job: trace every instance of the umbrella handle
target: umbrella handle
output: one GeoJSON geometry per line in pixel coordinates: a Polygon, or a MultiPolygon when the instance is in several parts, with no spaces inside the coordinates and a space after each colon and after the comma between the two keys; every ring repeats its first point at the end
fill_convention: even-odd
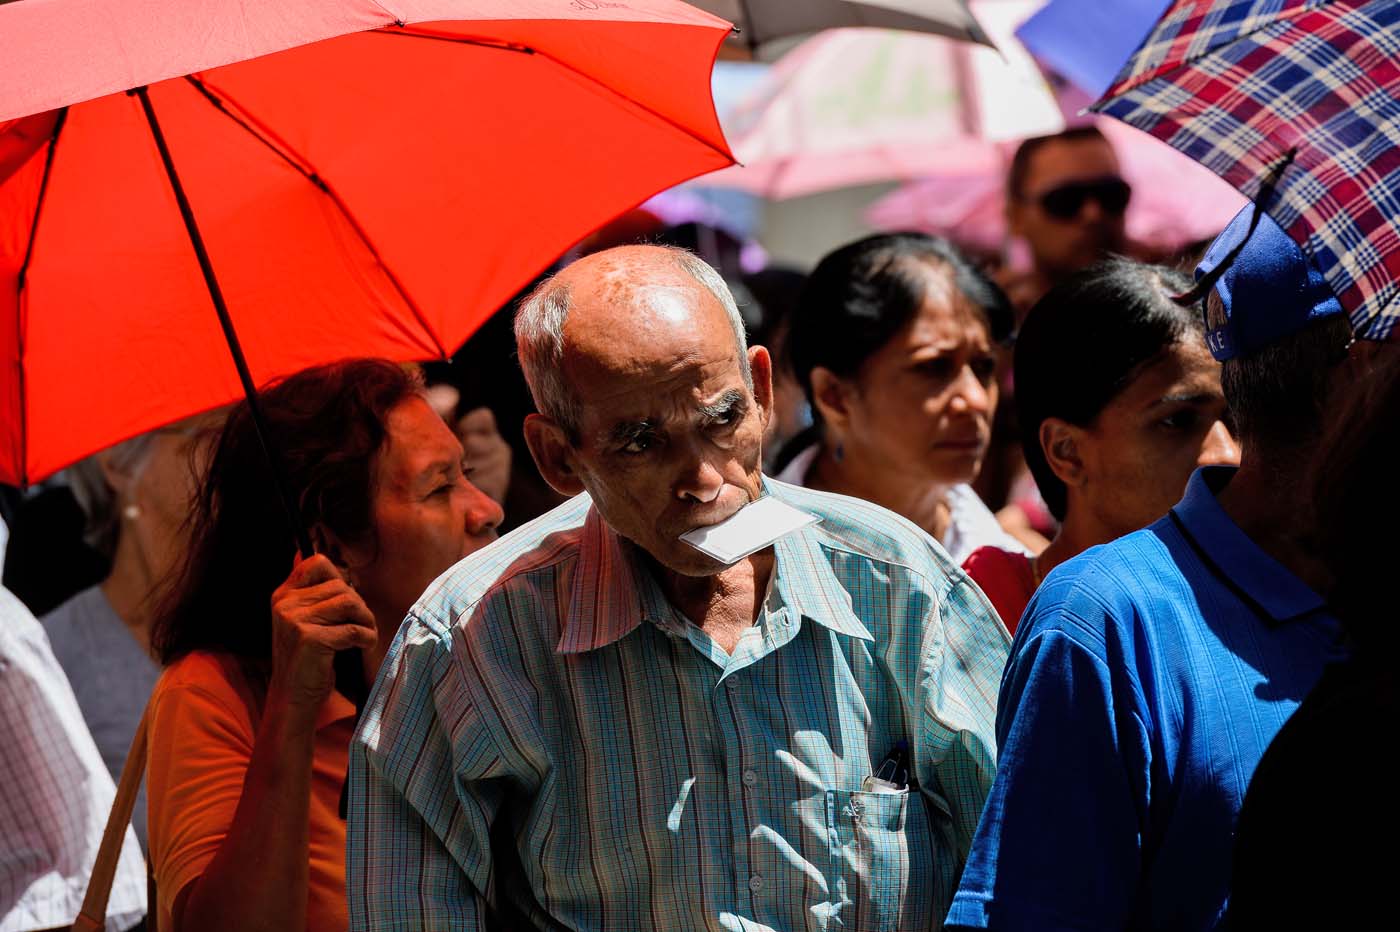
{"type": "MultiPolygon", "coordinates": [[[[303,558],[313,555],[314,549],[308,532],[300,517],[300,511],[292,497],[267,425],[252,377],[203,240],[145,86],[126,92],[139,99],[177,202],[187,233],[192,244],[242,386],[256,433],[271,470],[273,482],[303,558]]],[[[358,718],[368,693],[360,651],[340,651],[334,659],[337,689],[354,702],[358,718]]]]}

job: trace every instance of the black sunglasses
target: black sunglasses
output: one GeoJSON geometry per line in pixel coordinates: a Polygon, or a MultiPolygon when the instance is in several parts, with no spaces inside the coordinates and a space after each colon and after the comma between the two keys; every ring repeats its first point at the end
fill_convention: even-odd
{"type": "Polygon", "coordinates": [[[1044,211],[1052,217],[1061,220],[1070,220],[1077,216],[1087,200],[1095,200],[1106,214],[1118,216],[1124,213],[1132,195],[1131,186],[1120,177],[1105,177],[1090,180],[1070,183],[1052,189],[1042,194],[1036,199],[1044,211]]]}

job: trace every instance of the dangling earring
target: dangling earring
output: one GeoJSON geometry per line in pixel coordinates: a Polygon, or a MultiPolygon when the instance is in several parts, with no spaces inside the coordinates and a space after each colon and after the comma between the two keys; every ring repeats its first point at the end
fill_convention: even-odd
{"type": "Polygon", "coordinates": [[[838,441],[833,451],[833,457],[836,462],[842,462],[844,459],[844,446],[842,442],[838,441]]]}
{"type": "Polygon", "coordinates": [[[140,507],[134,503],[129,503],[122,510],[122,516],[128,520],[136,520],[140,518],[142,514],[140,507]]]}

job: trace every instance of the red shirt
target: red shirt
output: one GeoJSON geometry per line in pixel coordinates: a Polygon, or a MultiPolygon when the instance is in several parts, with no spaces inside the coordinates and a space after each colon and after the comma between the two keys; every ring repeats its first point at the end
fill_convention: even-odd
{"type": "Polygon", "coordinates": [[[1014,634],[1018,622],[1036,587],[1036,583],[1030,559],[1022,554],[1005,551],[995,547],[984,546],[971,553],[963,564],[963,568],[987,596],[1010,633],[1014,634]]]}

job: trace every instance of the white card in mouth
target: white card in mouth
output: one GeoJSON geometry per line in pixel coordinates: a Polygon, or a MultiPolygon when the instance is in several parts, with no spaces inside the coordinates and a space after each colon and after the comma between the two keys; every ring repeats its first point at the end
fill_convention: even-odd
{"type": "Polygon", "coordinates": [[[745,506],[729,518],[717,524],[694,529],[681,535],[680,539],[709,556],[725,564],[732,564],[749,555],[765,548],[784,536],[818,521],[818,517],[787,504],[770,495],[759,499],[745,506]]]}

